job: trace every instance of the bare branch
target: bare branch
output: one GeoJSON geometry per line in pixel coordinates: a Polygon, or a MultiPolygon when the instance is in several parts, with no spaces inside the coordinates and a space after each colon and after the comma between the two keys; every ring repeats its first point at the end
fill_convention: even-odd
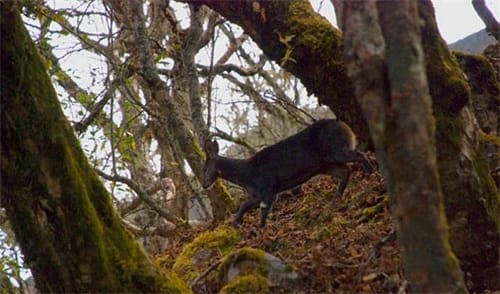
{"type": "Polygon", "coordinates": [[[253,154],[257,152],[257,150],[253,147],[252,147],[250,143],[245,140],[241,138],[234,137],[220,129],[216,128],[214,133],[213,131],[213,135],[225,140],[228,141],[232,142],[239,145],[243,146],[249,150],[253,154]]]}
{"type": "Polygon", "coordinates": [[[197,277],[193,279],[190,283],[190,287],[192,288],[193,287],[197,284],[204,278],[212,271],[218,267],[218,266],[222,261],[223,260],[218,260],[212,264],[202,273],[197,277]]]}
{"type": "Polygon", "coordinates": [[[137,196],[162,217],[178,226],[185,226],[189,224],[186,221],[177,217],[169,211],[161,207],[140,187],[135,182],[130,179],[123,177],[119,175],[109,175],[100,170],[95,169],[96,173],[100,176],[110,181],[119,182],[125,184],[137,194],[137,196]]]}
{"type": "Polygon", "coordinates": [[[128,230],[132,233],[137,237],[142,237],[155,235],[167,238],[172,236],[174,233],[176,227],[172,224],[169,225],[171,226],[164,226],[156,228],[151,228],[149,227],[144,229],[140,228],[136,225],[130,222],[125,219],[121,219],[122,222],[128,230]]]}
{"type": "Polygon", "coordinates": [[[500,25],[498,21],[497,21],[495,17],[486,5],[484,0],[472,0],[472,4],[475,10],[486,26],[486,31],[491,35],[498,41],[499,41],[500,35],[500,25]]]}
{"type": "Polygon", "coordinates": [[[229,37],[230,45],[226,51],[219,59],[216,63],[217,64],[225,64],[236,50],[240,48],[243,43],[249,38],[248,35],[244,34],[237,38],[231,37],[233,36],[229,34],[225,31],[227,30],[223,25],[222,27],[222,31],[229,37]]]}
{"type": "Polygon", "coordinates": [[[87,33],[81,31],[79,28],[75,27],[68,22],[66,18],[62,17],[57,17],[56,12],[47,6],[44,6],[43,9],[37,9],[37,13],[39,13],[44,16],[51,19],[51,20],[60,25],[64,29],[76,37],[84,48],[89,49],[95,53],[101,55],[106,56],[110,62],[114,60],[109,53],[110,52],[107,47],[89,38],[87,33]]]}
{"type": "Polygon", "coordinates": [[[207,28],[201,35],[199,40],[198,45],[197,51],[206,46],[210,40],[214,33],[215,29],[215,27],[224,22],[224,21],[220,16],[219,14],[214,11],[210,10],[209,12],[207,28]]]}
{"type": "MultiPolygon", "coordinates": [[[[262,69],[263,64],[260,64],[254,67],[248,68],[246,69],[238,66],[234,64],[215,64],[212,70],[214,75],[215,74],[219,74],[223,72],[229,72],[233,71],[237,73],[242,76],[249,76],[254,75],[260,72],[262,69]]],[[[200,75],[204,76],[208,76],[210,72],[210,70],[209,66],[205,66],[203,65],[197,64],[197,66],[200,70],[200,75]]]]}

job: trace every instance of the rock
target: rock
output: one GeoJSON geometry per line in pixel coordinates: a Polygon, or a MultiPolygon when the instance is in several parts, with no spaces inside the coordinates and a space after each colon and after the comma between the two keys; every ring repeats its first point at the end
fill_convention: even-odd
{"type": "Polygon", "coordinates": [[[177,258],[172,268],[174,272],[180,276],[185,281],[189,283],[203,272],[208,267],[216,262],[227,254],[232,251],[235,245],[241,238],[237,230],[228,226],[221,226],[214,230],[203,233],[193,240],[190,244],[186,245],[181,253],[177,258]]]}
{"type": "Polygon", "coordinates": [[[270,287],[281,289],[285,289],[298,279],[298,275],[291,266],[285,264],[278,258],[261,250],[250,248],[244,248],[236,251],[227,256],[219,268],[219,284],[224,286],[219,293],[249,293],[253,292],[266,293],[270,292],[270,287]]]}

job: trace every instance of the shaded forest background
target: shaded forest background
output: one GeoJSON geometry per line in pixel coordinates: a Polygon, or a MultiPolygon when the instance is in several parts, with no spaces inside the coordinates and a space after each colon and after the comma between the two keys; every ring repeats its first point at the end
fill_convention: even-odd
{"type": "MultiPolygon", "coordinates": [[[[168,2],[111,1],[83,2],[72,8],[53,8],[41,3],[26,2],[20,7],[32,38],[28,38],[12,2],[2,3],[2,208],[2,228],[13,247],[19,243],[39,288],[44,291],[189,291],[187,285],[197,292],[230,292],[231,287],[249,287],[245,291],[334,291],[403,292],[412,290],[483,291],[498,289],[498,112],[498,42],[487,50],[486,56],[450,53],[438,33],[430,2],[387,7],[371,1],[364,8],[333,0],[343,34],[314,12],[307,2],[233,2],[192,1],[174,8],[168,2]],[[222,242],[217,250],[201,246],[202,263],[183,265],[189,242],[205,236],[200,232],[218,230],[246,195],[236,188],[220,183],[206,192],[199,186],[204,158],[200,142],[215,136],[236,144],[226,151],[232,157],[248,157],[261,148],[298,131],[314,118],[333,116],[327,109],[316,107],[311,94],[354,128],[363,149],[375,152],[381,172],[367,178],[356,172],[345,197],[325,211],[334,182],[322,177],[302,189],[285,194],[273,210],[271,227],[255,233],[256,219],[247,220],[240,233],[226,227],[226,235],[239,235],[229,244],[222,242]],[[299,282],[288,284],[269,280],[268,272],[239,275],[248,278],[232,284],[223,277],[225,261],[257,259],[241,249],[255,247],[278,257],[298,272],[299,282]],[[86,74],[63,63],[71,54],[99,60],[86,74]],[[403,12],[402,24],[395,25],[391,10],[403,12]],[[405,61],[418,75],[403,75],[405,61]],[[146,257],[130,236],[138,240],[151,257],[146,257]],[[80,152],[73,133],[79,138],[86,155],[80,152]],[[409,25],[403,37],[397,26],[409,25]],[[63,121],[60,103],[71,123],[63,121]],[[218,90],[223,83],[231,85],[229,91],[218,90]],[[56,102],[51,83],[58,89],[59,97],[56,102]],[[42,77],[47,69],[51,80],[42,77]],[[426,22],[416,27],[415,19],[426,22]],[[39,54],[28,44],[33,41],[39,54]]],[[[3,259],[2,283],[13,290],[10,278],[25,288],[15,250],[3,259]]]]}

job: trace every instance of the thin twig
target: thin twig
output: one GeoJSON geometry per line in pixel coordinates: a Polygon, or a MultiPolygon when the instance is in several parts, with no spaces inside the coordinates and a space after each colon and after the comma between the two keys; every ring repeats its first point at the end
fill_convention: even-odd
{"type": "Polygon", "coordinates": [[[211,43],[210,64],[208,71],[207,84],[207,125],[207,129],[210,129],[211,123],[211,117],[212,95],[212,86],[214,71],[213,72],[214,67],[215,43],[215,29],[212,33],[211,39],[211,43]]]}
{"type": "Polygon", "coordinates": [[[359,269],[359,271],[355,279],[357,285],[360,281],[362,276],[364,275],[366,268],[377,255],[380,250],[384,244],[392,240],[396,237],[396,232],[394,228],[392,228],[382,239],[375,244],[372,251],[368,257],[364,262],[360,264],[359,269]]]}
{"type": "Polygon", "coordinates": [[[206,270],[197,277],[190,282],[190,287],[193,288],[199,281],[205,277],[218,266],[221,262],[221,260],[219,260],[209,266],[206,270]]]}
{"type": "Polygon", "coordinates": [[[188,223],[184,220],[175,216],[174,214],[167,210],[161,207],[157,204],[155,202],[141,187],[133,181],[125,177],[117,175],[109,175],[98,169],[95,169],[96,173],[100,176],[110,181],[120,182],[127,185],[131,189],[136,192],[137,196],[162,217],[178,226],[188,226],[188,223]]]}
{"type": "Polygon", "coordinates": [[[253,147],[245,140],[241,138],[236,138],[227,133],[222,130],[215,128],[215,131],[213,135],[225,140],[228,141],[232,142],[241,146],[243,146],[249,150],[252,154],[254,154],[258,151],[253,147]]]}
{"type": "MultiPolygon", "coordinates": [[[[289,101],[285,100],[286,99],[281,99],[275,95],[270,91],[265,91],[264,93],[264,97],[278,102],[282,103],[291,108],[303,114],[311,120],[310,122],[315,122],[316,120],[315,118],[306,111],[298,107],[289,101]]],[[[287,110],[286,106],[285,108],[284,106],[285,110],[287,110]]]]}

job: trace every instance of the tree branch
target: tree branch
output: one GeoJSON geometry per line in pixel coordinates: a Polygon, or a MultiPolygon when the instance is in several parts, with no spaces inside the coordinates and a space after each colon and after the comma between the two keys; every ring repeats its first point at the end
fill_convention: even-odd
{"type": "Polygon", "coordinates": [[[234,137],[227,133],[222,130],[215,128],[215,132],[213,132],[213,135],[225,140],[228,141],[232,142],[239,145],[243,146],[248,149],[249,149],[252,154],[254,154],[258,151],[256,149],[249,144],[246,140],[239,138],[234,137]]]}
{"type": "MultiPolygon", "coordinates": [[[[245,69],[238,66],[234,64],[216,64],[213,68],[213,74],[219,74],[223,72],[229,72],[233,71],[237,73],[241,76],[251,76],[256,74],[260,72],[262,69],[263,64],[260,64],[256,66],[245,69]]],[[[198,64],[196,65],[200,70],[200,74],[203,76],[208,76],[210,71],[210,70],[209,66],[206,66],[198,64]]]]}
{"type": "Polygon", "coordinates": [[[109,175],[100,170],[95,169],[96,173],[100,176],[107,180],[116,182],[120,182],[127,185],[131,189],[137,194],[137,196],[162,217],[178,226],[188,225],[186,221],[177,217],[169,211],[161,207],[138,185],[133,181],[125,177],[117,175],[109,175]]]}
{"type": "Polygon", "coordinates": [[[498,21],[497,21],[495,17],[486,5],[484,0],[472,0],[472,4],[475,10],[486,26],[486,31],[491,35],[498,41],[499,41],[500,35],[500,25],[498,21]]]}

